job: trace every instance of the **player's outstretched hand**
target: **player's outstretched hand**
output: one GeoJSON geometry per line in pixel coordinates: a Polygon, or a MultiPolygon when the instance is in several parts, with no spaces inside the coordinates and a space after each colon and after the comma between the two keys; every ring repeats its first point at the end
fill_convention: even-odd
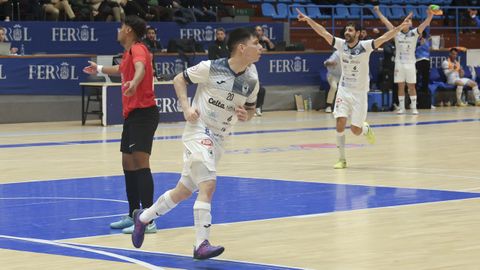
{"type": "Polygon", "coordinates": [[[406,26],[410,24],[411,23],[407,21],[411,20],[412,16],[413,16],[413,12],[410,12],[405,18],[401,25],[400,25],[401,27],[406,26]]]}
{"type": "Polygon", "coordinates": [[[198,110],[192,107],[191,107],[186,110],[184,110],[184,116],[185,120],[191,123],[195,123],[198,119],[200,114],[198,110]]]}
{"type": "Polygon", "coordinates": [[[90,65],[84,68],[83,71],[83,72],[88,74],[93,75],[97,74],[97,65],[96,63],[92,61],[88,61],[88,62],[90,65]]]}
{"type": "Polygon", "coordinates": [[[248,119],[248,113],[244,106],[239,106],[235,108],[235,113],[239,121],[247,121],[248,119]]]}
{"type": "Polygon", "coordinates": [[[300,21],[304,21],[308,22],[309,19],[310,21],[310,17],[309,17],[301,12],[297,7],[296,10],[298,14],[297,19],[300,21]]]}

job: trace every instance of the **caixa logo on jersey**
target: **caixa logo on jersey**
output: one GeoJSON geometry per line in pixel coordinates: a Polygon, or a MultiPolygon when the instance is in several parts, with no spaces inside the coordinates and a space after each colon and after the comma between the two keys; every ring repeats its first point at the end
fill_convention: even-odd
{"type": "Polygon", "coordinates": [[[203,41],[211,41],[215,40],[215,29],[211,26],[207,26],[204,28],[184,28],[180,29],[180,38],[183,39],[193,39],[200,42],[203,41]]]}
{"type": "Polygon", "coordinates": [[[303,59],[299,56],[297,56],[292,59],[273,59],[269,60],[269,72],[272,73],[288,73],[292,72],[299,73],[304,73],[309,72],[308,64],[307,59],[303,59]]]}
{"type": "MultiPolygon", "coordinates": [[[[173,97],[166,97],[162,98],[156,98],[156,104],[158,108],[160,113],[168,113],[183,112],[181,105],[177,98],[173,97]]],[[[188,97],[188,101],[191,105],[191,97],[188,97]]]]}
{"type": "Polygon", "coordinates": [[[80,26],[82,27],[52,27],[52,41],[69,42],[74,42],[78,41],[87,42],[97,42],[98,38],[95,35],[95,28],[85,25],[80,26]]]}
{"type": "Polygon", "coordinates": [[[178,74],[188,67],[188,63],[185,61],[180,60],[182,59],[177,59],[174,61],[160,61],[155,63],[158,74],[178,74]]]}
{"type": "Polygon", "coordinates": [[[31,41],[31,37],[29,35],[28,31],[28,27],[22,27],[21,25],[17,24],[16,23],[13,27],[7,28],[6,29],[6,36],[9,42],[10,41],[31,41]]]}
{"type": "Polygon", "coordinates": [[[64,62],[59,65],[29,65],[29,80],[78,80],[79,78],[76,72],[76,66],[70,64],[66,62],[64,62]]]}

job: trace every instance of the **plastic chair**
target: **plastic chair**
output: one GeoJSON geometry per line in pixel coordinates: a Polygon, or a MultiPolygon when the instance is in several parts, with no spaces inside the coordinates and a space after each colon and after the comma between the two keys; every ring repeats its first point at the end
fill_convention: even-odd
{"type": "Polygon", "coordinates": [[[286,19],[288,16],[288,9],[287,4],[283,3],[280,3],[276,5],[277,9],[277,14],[272,17],[275,19],[286,19]]]}
{"type": "Polygon", "coordinates": [[[277,15],[275,8],[272,4],[268,3],[262,3],[261,8],[263,16],[268,17],[272,17],[272,18],[277,15]]]}

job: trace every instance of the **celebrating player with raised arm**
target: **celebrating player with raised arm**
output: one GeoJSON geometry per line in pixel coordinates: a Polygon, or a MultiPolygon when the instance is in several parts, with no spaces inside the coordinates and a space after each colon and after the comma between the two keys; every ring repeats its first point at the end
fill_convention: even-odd
{"type": "Polygon", "coordinates": [[[301,12],[297,9],[299,21],[307,22],[309,26],[329,43],[339,51],[341,61],[342,73],[339,84],[337,96],[334,108],[334,116],[336,119],[337,143],[337,147],[340,153],[340,157],[338,161],[334,166],[335,169],[344,169],[347,165],[345,155],[345,136],[344,132],[348,116],[351,118],[351,130],[353,134],[358,135],[362,134],[366,136],[369,143],[373,144],[376,140],[372,129],[366,121],[368,105],[367,94],[369,90],[369,59],[371,52],[393,37],[404,27],[408,25],[412,14],[408,15],[400,26],[395,27],[376,39],[364,40],[359,41],[360,29],[355,23],[351,22],[347,23],[344,34],[345,39],[335,37],[331,34],[322,26],[301,12]]]}
{"type": "MultiPolygon", "coordinates": [[[[396,54],[395,59],[394,82],[398,84],[398,89],[399,107],[398,114],[403,114],[406,112],[405,107],[405,82],[406,82],[411,102],[412,114],[418,114],[418,111],[416,107],[417,97],[415,85],[416,85],[416,68],[415,64],[416,62],[415,51],[418,39],[427,26],[429,26],[434,14],[430,8],[427,8],[427,17],[417,28],[411,29],[412,24],[412,20],[407,17],[404,22],[408,23],[402,27],[401,31],[396,34],[395,39],[396,54]]],[[[394,27],[391,23],[381,12],[378,6],[374,6],[374,11],[385,26],[390,30],[394,29],[394,27]]]]}

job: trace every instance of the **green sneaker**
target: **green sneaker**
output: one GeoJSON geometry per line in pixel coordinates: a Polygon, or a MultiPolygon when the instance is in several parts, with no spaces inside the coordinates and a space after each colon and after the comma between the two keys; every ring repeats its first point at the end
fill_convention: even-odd
{"type": "Polygon", "coordinates": [[[121,220],[111,223],[110,224],[110,228],[115,229],[123,229],[134,225],[133,220],[132,218],[128,216],[123,216],[121,220]]]}
{"type": "MultiPolygon", "coordinates": [[[[153,221],[152,223],[147,225],[145,231],[146,234],[152,234],[157,232],[157,228],[155,222],[153,221]]],[[[132,234],[134,230],[134,225],[131,226],[126,228],[125,227],[122,231],[122,233],[127,234],[132,234]]]]}
{"type": "Polygon", "coordinates": [[[365,135],[369,144],[374,144],[375,142],[375,135],[372,128],[371,128],[367,122],[364,123],[365,125],[368,129],[367,134],[365,135]]]}
{"type": "Polygon", "coordinates": [[[335,162],[334,169],[343,169],[347,167],[347,164],[345,159],[340,159],[337,162],[336,164],[335,162]]]}

